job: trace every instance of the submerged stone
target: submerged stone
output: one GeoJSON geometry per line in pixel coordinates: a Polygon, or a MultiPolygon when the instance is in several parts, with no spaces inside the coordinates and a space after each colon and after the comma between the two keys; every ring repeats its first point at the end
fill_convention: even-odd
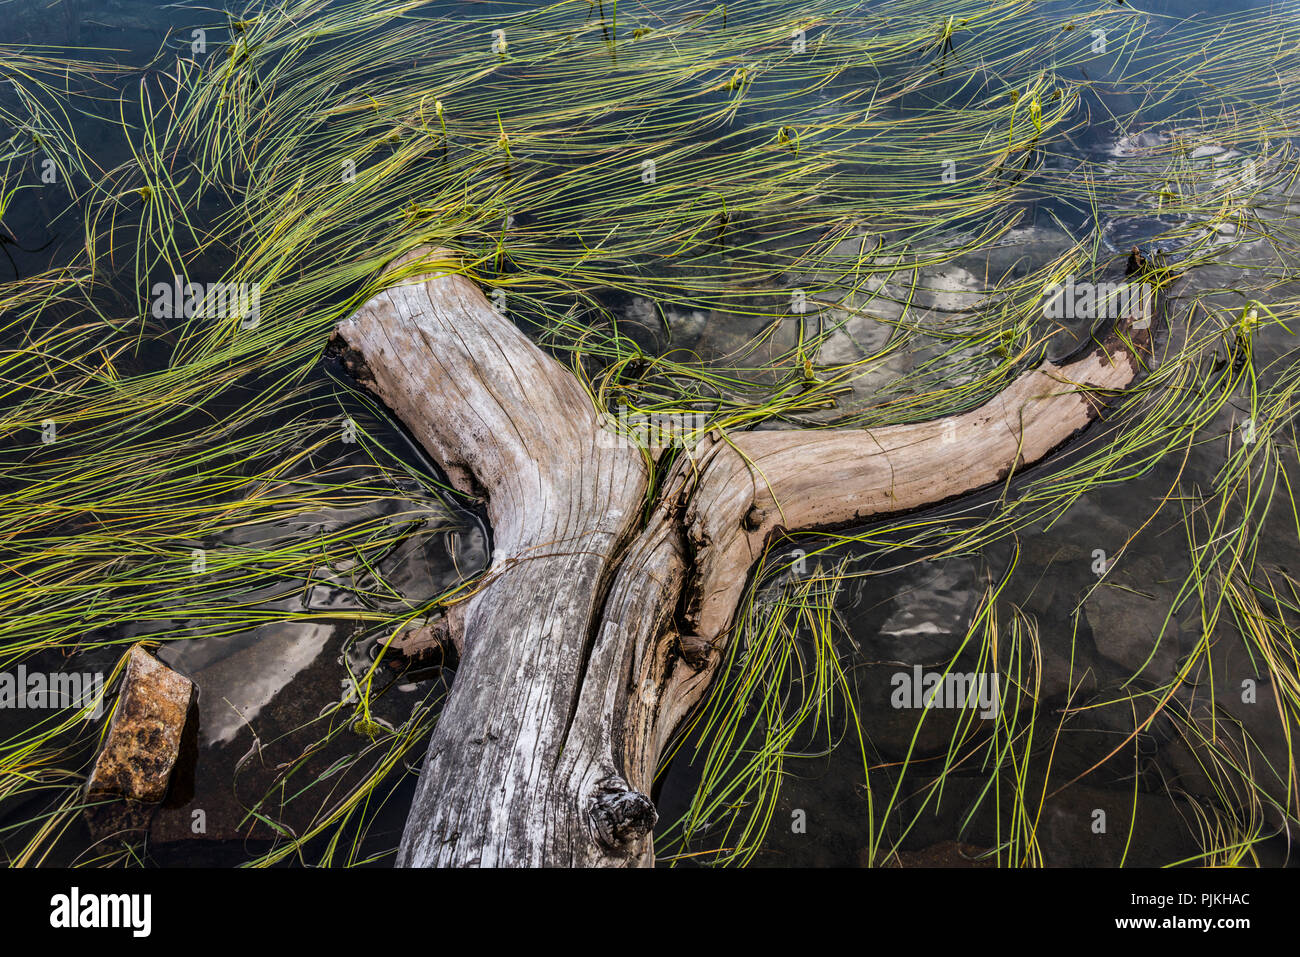
{"type": "Polygon", "coordinates": [[[1084,605],[1084,612],[1091,629],[1095,646],[1102,656],[1119,666],[1129,675],[1143,674],[1157,680],[1173,674],[1180,647],[1179,627],[1175,619],[1166,620],[1172,598],[1158,582],[1162,572],[1148,559],[1137,559],[1118,571],[1090,593],[1084,605]]]}
{"type": "MultiPolygon", "coordinates": [[[[887,868],[989,868],[999,866],[995,848],[981,847],[955,840],[946,840],[915,851],[897,850],[882,865],[887,868]]],[[[861,863],[866,867],[869,859],[865,848],[860,856],[861,863]]]]}

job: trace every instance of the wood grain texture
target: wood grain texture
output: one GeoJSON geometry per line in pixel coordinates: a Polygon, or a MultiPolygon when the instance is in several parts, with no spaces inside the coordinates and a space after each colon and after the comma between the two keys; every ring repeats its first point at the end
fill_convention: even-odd
{"type": "Polygon", "coordinates": [[[648,480],[639,452],[598,444],[596,413],[575,379],[494,310],[476,286],[463,277],[437,269],[440,254],[430,251],[393,264],[394,277],[406,275],[417,261],[431,262],[432,276],[396,286],[374,298],[337,329],[359,378],[405,423],[458,489],[485,499],[492,532],[492,553],[485,586],[464,606],[462,654],[453,689],[430,742],[398,863],[417,866],[581,863],[568,851],[591,843],[587,824],[572,813],[571,805],[591,796],[571,794],[555,776],[567,737],[600,601],[608,585],[611,560],[632,536],[648,480]]]}

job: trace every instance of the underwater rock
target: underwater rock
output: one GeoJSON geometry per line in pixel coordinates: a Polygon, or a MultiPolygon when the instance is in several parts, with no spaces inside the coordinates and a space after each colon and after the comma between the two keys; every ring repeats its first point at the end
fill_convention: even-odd
{"type": "Polygon", "coordinates": [[[1154,867],[1195,856],[1200,850],[1188,823],[1194,818],[1189,801],[1166,794],[1134,792],[1122,787],[1111,789],[1075,784],[1047,798],[1036,834],[1044,865],[1050,867],[1143,867],[1154,867]],[[1130,839],[1130,826],[1134,835],[1142,835],[1141,840],[1130,839]]]}
{"type": "MultiPolygon", "coordinates": [[[[1252,806],[1257,807],[1269,827],[1281,830],[1286,826],[1279,808],[1295,807],[1287,771],[1294,751],[1278,700],[1276,685],[1262,669],[1263,658],[1259,648],[1250,649],[1234,628],[1222,622],[1207,652],[1189,651],[1196,656],[1178,693],[1178,718],[1171,739],[1161,744],[1162,767],[1171,772],[1170,780],[1185,791],[1213,802],[1244,820],[1250,817],[1252,806]],[[1252,770],[1247,783],[1240,769],[1252,770]]],[[[1184,657],[1178,666],[1189,665],[1184,657]]]]}
{"type": "MultiPolygon", "coordinates": [[[[337,803],[338,797],[374,771],[384,749],[360,753],[372,740],[359,729],[356,679],[363,677],[390,633],[380,630],[358,638],[347,626],[284,621],[237,635],[173,642],[162,652],[171,663],[189,673],[200,688],[198,750],[192,793],[176,801],[176,788],[150,822],[149,841],[154,861],[184,863],[192,853],[223,855],[213,845],[233,841],[246,850],[259,842],[308,833],[337,803]]],[[[368,716],[377,724],[380,740],[408,720],[431,686],[390,666],[407,662],[390,646],[374,676],[368,716]]]]}
{"type": "MultiPolygon", "coordinates": [[[[970,868],[997,867],[997,857],[992,848],[984,848],[958,841],[946,840],[915,851],[899,850],[881,866],[889,868],[970,868]]],[[[865,866],[866,852],[864,848],[863,857],[865,866]]]]}
{"type": "Polygon", "coordinates": [[[861,715],[873,746],[887,759],[900,759],[911,751],[914,757],[931,756],[946,751],[958,726],[979,737],[993,725],[964,707],[923,707],[921,701],[905,702],[897,694],[899,687],[910,683],[917,665],[924,674],[945,672],[966,673],[975,671],[979,650],[978,639],[959,655],[975,609],[979,585],[976,563],[962,557],[915,564],[886,575],[850,581],[841,610],[855,621],[851,636],[859,651],[855,658],[861,715]]]}
{"type": "MultiPolygon", "coordinates": [[[[884,348],[893,330],[891,323],[899,321],[903,314],[903,306],[889,295],[874,295],[883,284],[869,280],[864,285],[867,293],[850,293],[839,303],[821,311],[825,313],[817,322],[818,329],[832,330],[821,345],[817,355],[818,362],[824,365],[846,364],[858,361],[884,348]]],[[[809,315],[816,318],[815,303],[809,308],[809,315]]]]}
{"type": "Polygon", "coordinates": [[[935,562],[924,562],[876,579],[862,579],[861,592],[854,605],[866,600],[868,608],[886,603],[881,610],[888,613],[875,636],[862,636],[874,655],[907,664],[941,665],[951,658],[964,641],[975,606],[979,583],[975,564],[964,557],[935,562]]]}
{"type": "Polygon", "coordinates": [[[214,640],[174,642],[160,652],[168,664],[192,676],[204,692],[201,703],[201,745],[206,748],[229,744],[248,728],[295,677],[323,655],[335,632],[333,625],[305,622],[288,622],[261,626],[249,632],[214,640]]]}
{"type": "Polygon", "coordinates": [[[928,270],[923,270],[911,297],[913,307],[943,313],[974,312],[986,296],[985,283],[971,271],[952,263],[928,270]]]}
{"type": "Polygon", "coordinates": [[[1142,131],[1094,146],[1093,154],[1099,161],[1098,178],[1112,193],[1101,220],[1103,245],[1115,254],[1135,246],[1155,246],[1173,252],[1211,237],[1227,251],[1238,242],[1231,224],[1216,224],[1208,218],[1210,208],[1218,208],[1222,200],[1214,198],[1217,192],[1246,196],[1266,170],[1267,157],[1247,154],[1215,141],[1209,134],[1192,127],[1142,131]],[[1169,170],[1173,156],[1182,166],[1182,176],[1170,177],[1169,170]],[[1209,204],[1199,212],[1194,208],[1197,203],[1209,204]]]}
{"type": "Polygon", "coordinates": [[[1151,563],[1142,560],[1130,566],[1128,574],[1118,574],[1113,582],[1109,577],[1091,593],[1084,605],[1084,614],[1092,630],[1095,646],[1104,657],[1125,669],[1131,676],[1144,672],[1148,678],[1161,678],[1172,674],[1179,651],[1179,633],[1176,619],[1164,623],[1171,602],[1162,592],[1152,598],[1155,570],[1151,563]]]}
{"type": "Polygon", "coordinates": [[[180,752],[195,685],[156,659],[137,644],[131,647],[119,697],[105,739],[88,780],[86,794],[88,803],[108,802],[87,808],[86,817],[93,832],[100,835],[144,826],[158,804],[164,800],[180,752]]]}

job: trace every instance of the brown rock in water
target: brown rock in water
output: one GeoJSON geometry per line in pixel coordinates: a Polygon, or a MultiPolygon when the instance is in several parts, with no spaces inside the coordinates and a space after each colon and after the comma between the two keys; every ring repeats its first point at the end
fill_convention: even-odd
{"type": "Polygon", "coordinates": [[[94,833],[101,835],[144,827],[158,804],[163,801],[179,754],[194,691],[193,683],[154,658],[137,644],[128,651],[129,657],[119,696],[105,739],[87,783],[87,821],[94,833]]]}

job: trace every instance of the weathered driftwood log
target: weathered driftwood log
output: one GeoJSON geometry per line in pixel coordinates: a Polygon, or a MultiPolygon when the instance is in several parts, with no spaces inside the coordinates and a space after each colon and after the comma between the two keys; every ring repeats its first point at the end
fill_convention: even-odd
{"type": "Polygon", "coordinates": [[[574,376],[496,312],[445,251],[423,250],[390,267],[392,286],[339,326],[335,344],[349,370],[411,430],[459,490],[486,501],[494,549],[483,587],[443,627],[462,652],[453,688],[432,736],[397,862],[404,866],[641,865],[652,864],[655,809],[647,796],[664,746],[713,678],[750,569],[776,531],[832,527],[930,505],[995,483],[1045,456],[1100,414],[1104,393],[1125,388],[1142,369],[1156,303],[1146,298],[1138,331],[1129,317],[1086,355],[1026,372],[986,405],[946,420],[872,430],[766,431],[711,437],[675,465],[645,520],[647,474],[640,451],[606,441],[591,401],[574,376]]]}

